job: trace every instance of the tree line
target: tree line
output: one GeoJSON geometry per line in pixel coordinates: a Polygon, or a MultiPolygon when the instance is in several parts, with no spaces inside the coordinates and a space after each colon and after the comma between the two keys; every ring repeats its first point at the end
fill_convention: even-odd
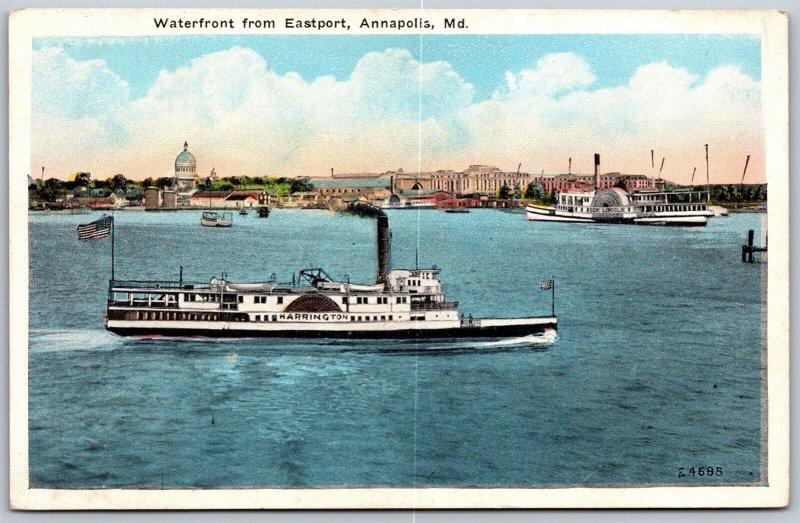
{"type": "MultiPolygon", "coordinates": [[[[99,197],[108,196],[112,193],[132,193],[135,198],[147,187],[156,187],[163,190],[174,188],[174,177],[149,177],[140,181],[128,179],[122,173],[103,180],[93,180],[89,172],[79,172],[70,180],[62,180],[55,178],[34,181],[29,187],[29,194],[32,200],[52,202],[76,191],[87,192],[99,197]]],[[[195,184],[198,189],[227,191],[234,190],[268,190],[279,196],[313,189],[313,184],[306,180],[286,177],[265,177],[231,176],[214,181],[207,179],[202,180],[195,184]]]]}

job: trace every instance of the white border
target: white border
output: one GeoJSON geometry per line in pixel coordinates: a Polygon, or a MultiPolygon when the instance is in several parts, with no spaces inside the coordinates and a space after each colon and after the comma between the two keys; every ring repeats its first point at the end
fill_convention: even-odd
{"type": "MultiPolygon", "coordinates": [[[[787,505],[789,488],[789,213],[788,118],[788,27],[786,15],[775,11],[623,11],[601,10],[498,11],[480,10],[287,10],[171,9],[158,11],[158,16],[224,18],[247,16],[267,18],[322,16],[355,20],[362,18],[467,17],[470,28],[465,31],[444,31],[439,23],[431,34],[604,34],[748,33],[760,36],[762,44],[762,94],[769,203],[770,260],[767,265],[768,277],[768,473],[767,486],[720,487],[563,488],[455,489],[434,488],[322,489],[153,490],[115,489],[93,490],[28,489],[28,421],[27,417],[28,267],[27,189],[20,176],[9,176],[10,488],[12,508],[25,509],[286,508],[457,508],[566,507],[570,508],[671,507],[762,507],[787,505]]],[[[12,13],[9,23],[9,173],[27,172],[30,158],[31,51],[33,38],[48,36],[129,36],[183,34],[233,34],[228,31],[155,30],[152,21],[154,10],[118,9],[26,9],[12,13]]],[[[358,32],[356,22],[350,32],[273,29],[270,34],[381,34],[381,30],[358,32]]],[[[235,34],[265,34],[258,29],[235,34]]]]}

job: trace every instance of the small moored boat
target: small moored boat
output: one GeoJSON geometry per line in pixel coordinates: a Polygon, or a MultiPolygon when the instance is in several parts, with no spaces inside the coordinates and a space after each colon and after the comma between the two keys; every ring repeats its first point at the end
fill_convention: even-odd
{"type": "Polygon", "coordinates": [[[232,213],[227,212],[225,213],[220,213],[213,211],[207,211],[202,214],[200,222],[202,226],[211,227],[231,227],[233,222],[232,213]]]}

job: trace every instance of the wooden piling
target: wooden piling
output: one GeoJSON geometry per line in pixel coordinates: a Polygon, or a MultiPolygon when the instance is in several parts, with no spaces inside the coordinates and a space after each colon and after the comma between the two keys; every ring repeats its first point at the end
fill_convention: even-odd
{"type": "Polygon", "coordinates": [[[747,244],[742,246],[742,262],[753,263],[754,261],[754,252],[766,252],[768,247],[760,247],[754,245],[754,230],[750,229],[748,232],[747,244]]]}

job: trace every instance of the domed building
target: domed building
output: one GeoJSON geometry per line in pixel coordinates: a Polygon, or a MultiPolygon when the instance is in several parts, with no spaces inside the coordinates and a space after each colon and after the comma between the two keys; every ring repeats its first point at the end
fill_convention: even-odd
{"type": "Polygon", "coordinates": [[[192,153],[188,151],[188,142],[185,141],[183,150],[176,158],[175,162],[174,179],[174,186],[178,193],[189,193],[193,191],[195,187],[195,182],[199,180],[196,170],[197,166],[195,157],[192,153]]]}

